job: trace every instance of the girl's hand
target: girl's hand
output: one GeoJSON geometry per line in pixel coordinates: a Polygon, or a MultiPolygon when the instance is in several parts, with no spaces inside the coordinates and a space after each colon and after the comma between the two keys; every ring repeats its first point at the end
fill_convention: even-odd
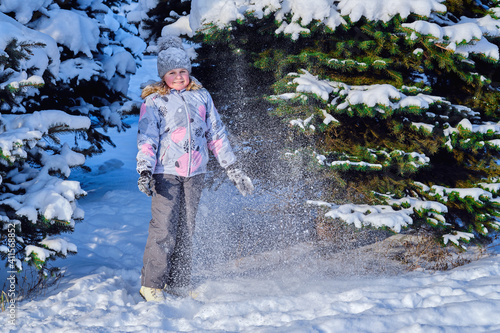
{"type": "Polygon", "coordinates": [[[236,167],[229,166],[226,170],[228,177],[234,184],[242,195],[244,196],[252,194],[254,187],[252,182],[250,178],[240,169],[236,167]]]}
{"type": "Polygon", "coordinates": [[[153,191],[155,183],[155,180],[153,179],[150,171],[142,171],[139,178],[138,182],[138,186],[139,190],[149,196],[154,196],[155,192],[153,191]]]}

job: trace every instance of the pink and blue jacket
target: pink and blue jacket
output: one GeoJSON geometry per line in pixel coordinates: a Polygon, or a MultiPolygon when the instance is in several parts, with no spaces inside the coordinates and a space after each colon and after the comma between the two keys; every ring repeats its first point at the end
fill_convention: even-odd
{"type": "Polygon", "coordinates": [[[137,162],[137,173],[147,170],[154,174],[170,174],[185,177],[189,177],[206,172],[210,149],[224,169],[237,161],[232,150],[225,127],[222,122],[209,93],[205,88],[197,90],[185,90],[179,91],[172,89],[170,94],[164,95],[154,93],[146,97],[140,109],[137,143],[138,147],[137,162]]]}

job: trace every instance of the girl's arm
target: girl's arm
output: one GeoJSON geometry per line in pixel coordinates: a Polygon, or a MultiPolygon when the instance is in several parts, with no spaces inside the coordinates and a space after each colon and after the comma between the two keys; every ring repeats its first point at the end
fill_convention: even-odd
{"type": "Polygon", "coordinates": [[[138,128],[137,143],[138,149],[137,158],[137,171],[139,174],[144,171],[149,171],[152,175],[156,166],[156,159],[159,142],[159,133],[160,123],[159,114],[154,103],[153,98],[148,97],[141,107],[138,128]]]}
{"type": "Polygon", "coordinates": [[[234,183],[236,187],[243,196],[250,195],[255,190],[252,181],[245,173],[245,172],[236,166],[236,158],[232,150],[225,127],[222,122],[218,113],[213,103],[211,96],[207,93],[208,97],[207,110],[207,123],[208,129],[207,133],[208,147],[213,152],[221,166],[225,169],[230,180],[234,183]]]}
{"type": "Polygon", "coordinates": [[[231,145],[229,141],[226,129],[220,118],[220,116],[214,104],[210,94],[207,92],[206,116],[207,130],[206,135],[208,146],[218,161],[222,168],[226,168],[236,162],[236,157],[233,152],[231,145]]]}

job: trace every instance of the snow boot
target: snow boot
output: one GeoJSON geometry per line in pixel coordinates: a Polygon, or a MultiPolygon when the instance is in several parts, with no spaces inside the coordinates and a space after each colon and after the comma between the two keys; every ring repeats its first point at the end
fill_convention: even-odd
{"type": "Polygon", "coordinates": [[[142,286],[140,290],[141,295],[147,302],[152,301],[161,302],[166,300],[166,298],[164,294],[163,293],[162,289],[149,288],[149,287],[142,286]]]}

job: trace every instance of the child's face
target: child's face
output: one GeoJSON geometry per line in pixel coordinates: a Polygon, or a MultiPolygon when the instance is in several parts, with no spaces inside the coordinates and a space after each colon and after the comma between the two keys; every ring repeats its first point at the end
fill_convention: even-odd
{"type": "Polygon", "coordinates": [[[172,89],[181,90],[187,87],[190,82],[188,70],[183,68],[177,68],[167,72],[163,78],[166,84],[172,89]]]}

